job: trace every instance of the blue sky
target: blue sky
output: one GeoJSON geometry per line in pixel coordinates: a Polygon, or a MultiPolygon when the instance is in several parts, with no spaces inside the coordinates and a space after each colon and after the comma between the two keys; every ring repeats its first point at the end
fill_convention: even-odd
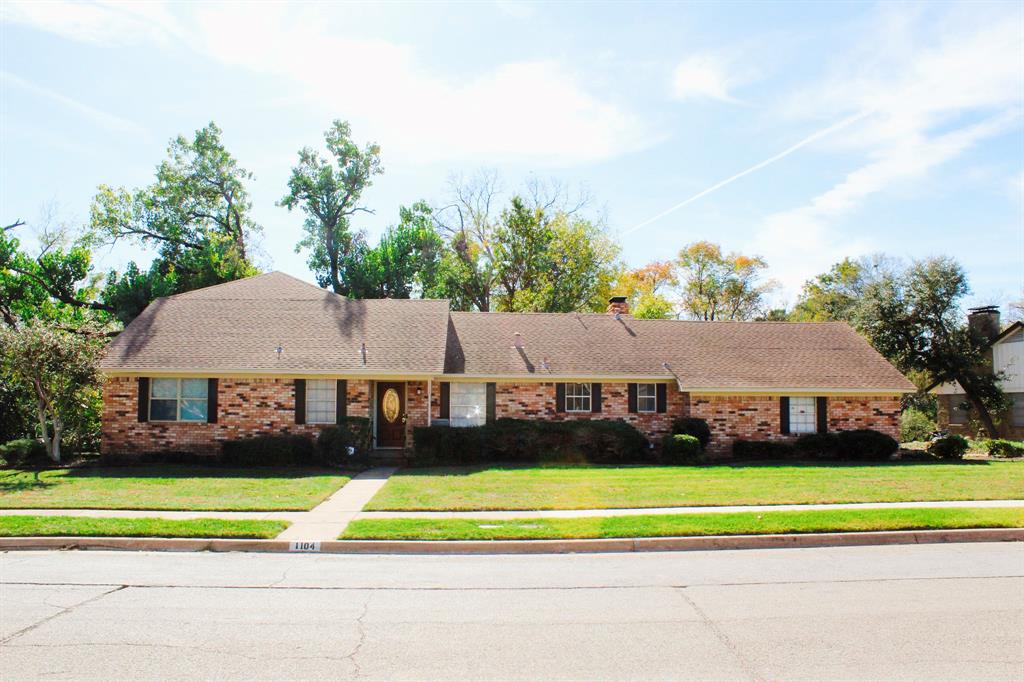
{"type": "MultiPolygon", "coordinates": [[[[623,257],[631,266],[671,257],[685,244],[702,238],[768,260],[778,303],[793,303],[801,283],[843,257],[882,251],[905,259],[948,253],[967,266],[975,292],[969,303],[1004,303],[1024,296],[1024,3],[687,3],[263,4],[5,2],[0,8],[2,23],[0,203],[4,222],[20,217],[35,225],[49,204],[63,221],[84,222],[96,184],[135,187],[149,182],[170,138],[216,120],[230,151],[256,176],[251,188],[255,217],[265,228],[262,263],[311,280],[303,255],[293,253],[302,218],[277,206],[299,147],[319,144],[332,118],[348,119],[358,140],[380,143],[385,171],[363,198],[377,213],[357,220],[372,236],[397,219],[398,207],[419,199],[442,202],[451,176],[495,168],[510,192],[531,175],[587,188],[623,244],[623,257]]],[[[147,257],[137,249],[120,246],[102,256],[103,269],[147,257]]]]}

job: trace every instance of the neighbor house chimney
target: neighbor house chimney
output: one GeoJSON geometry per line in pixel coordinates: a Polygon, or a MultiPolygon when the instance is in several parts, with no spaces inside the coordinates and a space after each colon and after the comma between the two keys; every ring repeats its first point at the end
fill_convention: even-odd
{"type": "Polygon", "coordinates": [[[984,306],[969,309],[968,320],[968,324],[971,330],[979,334],[989,342],[993,341],[1000,334],[1000,312],[998,306],[984,306]]]}
{"type": "Polygon", "coordinates": [[[609,300],[607,311],[610,314],[614,314],[625,315],[629,314],[629,305],[625,296],[612,296],[609,300]]]}

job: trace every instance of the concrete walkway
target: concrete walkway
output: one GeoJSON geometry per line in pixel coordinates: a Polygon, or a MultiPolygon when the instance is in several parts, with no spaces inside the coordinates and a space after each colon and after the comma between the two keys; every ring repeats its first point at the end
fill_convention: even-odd
{"type": "Polygon", "coordinates": [[[377,467],[357,475],[325,501],[311,510],[300,514],[294,519],[292,525],[276,538],[280,540],[320,541],[335,540],[348,524],[363,508],[387,481],[390,476],[396,471],[396,467],[377,467]]]}
{"type": "Polygon", "coordinates": [[[984,500],[980,501],[931,501],[860,503],[715,506],[662,507],[654,508],[618,508],[565,510],[441,511],[368,511],[357,514],[354,519],[415,518],[421,519],[462,518],[487,519],[570,518],[650,515],[717,513],[861,509],[942,508],[1007,508],[1024,507],[1024,500],[984,500]]]}

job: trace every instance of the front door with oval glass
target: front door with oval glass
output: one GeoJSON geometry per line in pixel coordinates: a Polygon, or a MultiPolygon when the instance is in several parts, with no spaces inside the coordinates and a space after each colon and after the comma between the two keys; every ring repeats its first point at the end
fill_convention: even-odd
{"type": "Polygon", "coordinates": [[[405,386],[403,382],[377,382],[376,410],[377,442],[377,447],[405,447],[405,438],[406,408],[405,403],[405,386]]]}

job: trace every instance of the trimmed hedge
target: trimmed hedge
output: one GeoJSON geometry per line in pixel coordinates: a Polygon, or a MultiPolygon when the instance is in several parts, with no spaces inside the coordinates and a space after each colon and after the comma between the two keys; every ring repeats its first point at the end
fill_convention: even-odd
{"type": "Polygon", "coordinates": [[[696,464],[703,462],[703,448],[700,441],[696,436],[685,434],[671,434],[664,437],[662,443],[662,462],[669,464],[696,464]]]}
{"type": "Polygon", "coordinates": [[[681,435],[688,435],[697,438],[702,449],[707,448],[711,438],[711,433],[709,425],[704,419],[693,417],[676,419],[673,423],[672,430],[672,434],[681,435]]]}
{"type": "Polygon", "coordinates": [[[222,445],[222,454],[221,461],[226,464],[249,466],[300,466],[313,465],[317,463],[313,439],[299,435],[264,435],[244,439],[225,441],[222,445]]]}
{"type": "Polygon", "coordinates": [[[798,452],[794,443],[786,441],[751,441],[738,439],[733,442],[732,450],[733,460],[766,460],[789,459],[795,458],[798,452]]]}
{"type": "Polygon", "coordinates": [[[937,439],[930,444],[927,449],[929,453],[943,459],[962,459],[970,446],[966,438],[960,435],[953,434],[937,439]]]}
{"type": "Polygon", "coordinates": [[[987,446],[988,454],[993,457],[1010,458],[1024,457],[1024,442],[999,439],[988,441],[987,446]]]}
{"type": "Polygon", "coordinates": [[[894,438],[878,431],[870,429],[858,429],[860,430],[840,431],[836,433],[837,441],[837,454],[839,459],[857,461],[881,461],[889,459],[899,448],[899,444],[894,438]]]}
{"type": "Polygon", "coordinates": [[[792,459],[831,459],[851,461],[879,461],[887,459],[898,450],[899,445],[895,439],[876,430],[864,429],[821,434],[806,434],[793,441],[754,441],[738,440],[734,441],[732,451],[734,460],[769,460],[792,459]]]}
{"type": "Polygon", "coordinates": [[[0,459],[8,466],[19,466],[31,464],[37,462],[51,462],[47,456],[45,445],[37,439],[23,438],[9,441],[0,446],[0,459]]]}
{"type": "Polygon", "coordinates": [[[815,433],[813,434],[805,434],[799,437],[794,444],[797,452],[804,457],[819,459],[839,459],[839,439],[837,434],[833,433],[825,433],[821,434],[815,433]]]}
{"type": "Polygon", "coordinates": [[[551,422],[502,418],[491,424],[475,427],[456,427],[437,425],[413,428],[412,464],[419,466],[448,465],[465,465],[488,462],[559,463],[592,463],[607,464],[653,462],[656,458],[645,437],[631,425],[617,420],[579,420],[551,422]]]}
{"type": "Polygon", "coordinates": [[[332,426],[322,429],[317,438],[315,447],[316,455],[322,462],[334,466],[341,466],[354,463],[363,464],[368,463],[371,446],[371,424],[369,419],[364,417],[346,417],[336,426],[332,426]]]}

